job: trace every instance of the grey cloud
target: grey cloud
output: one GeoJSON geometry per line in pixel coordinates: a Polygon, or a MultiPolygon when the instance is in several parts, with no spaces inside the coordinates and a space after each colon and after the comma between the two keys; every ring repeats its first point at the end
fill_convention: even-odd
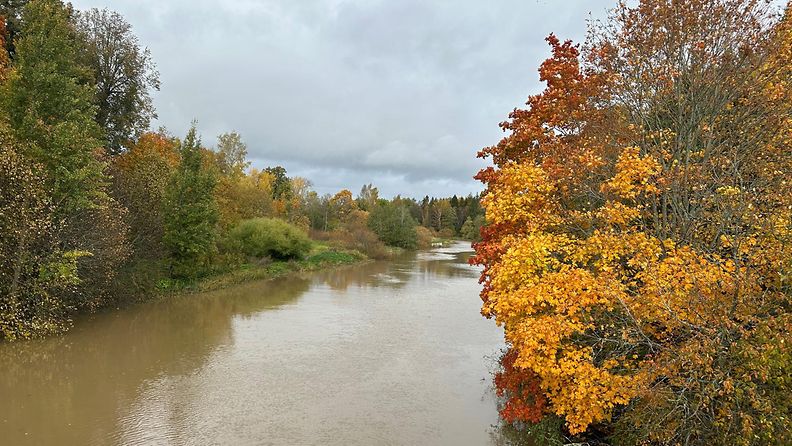
{"type": "Polygon", "coordinates": [[[125,14],[144,44],[150,48],[161,73],[162,89],[155,97],[160,122],[176,134],[183,134],[192,119],[197,119],[206,143],[213,143],[217,134],[234,129],[242,133],[257,168],[280,163],[292,174],[308,177],[323,194],[345,187],[356,192],[363,183],[374,182],[387,197],[398,194],[411,196],[465,194],[481,189],[471,178],[484,163],[474,157],[477,150],[502,138],[498,123],[540,87],[536,68],[549,53],[543,39],[551,31],[564,38],[583,39],[589,11],[597,18],[616,2],[609,0],[530,1],[518,0],[487,2],[469,0],[445,1],[239,0],[225,3],[205,0],[75,0],[76,8],[107,7],[125,14]]]}

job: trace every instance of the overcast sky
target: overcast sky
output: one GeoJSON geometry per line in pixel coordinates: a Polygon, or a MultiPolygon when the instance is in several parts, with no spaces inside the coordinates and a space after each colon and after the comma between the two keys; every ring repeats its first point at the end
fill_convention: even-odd
{"type": "Polygon", "coordinates": [[[321,194],[347,188],[357,193],[363,183],[374,183],[384,196],[443,196],[478,192],[482,187],[471,178],[483,164],[474,157],[479,148],[496,143],[503,135],[498,126],[513,108],[523,105],[528,95],[541,91],[536,68],[550,54],[543,38],[550,33],[579,41],[584,38],[587,19],[603,17],[616,0],[387,0],[71,0],[77,9],[108,8],[124,14],[143,44],[149,48],[160,72],[161,90],[154,95],[160,120],[152,126],[164,125],[175,135],[184,135],[192,119],[197,119],[205,145],[214,145],[218,134],[236,129],[247,143],[254,167],[283,165],[291,175],[307,177],[321,194]]]}

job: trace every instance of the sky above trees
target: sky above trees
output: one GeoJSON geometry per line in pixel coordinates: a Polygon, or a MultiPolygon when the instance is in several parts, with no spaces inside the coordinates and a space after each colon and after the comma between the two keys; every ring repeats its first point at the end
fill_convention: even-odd
{"type": "Polygon", "coordinates": [[[383,195],[449,195],[479,191],[481,186],[471,178],[482,164],[474,158],[476,151],[500,138],[498,123],[506,119],[505,111],[522,105],[527,96],[540,90],[536,67],[549,54],[542,38],[553,31],[561,38],[583,39],[586,19],[603,17],[612,0],[566,0],[562,9],[555,1],[537,0],[426,2],[422,1],[254,0],[219,2],[204,0],[73,0],[78,9],[110,7],[125,16],[144,45],[149,47],[160,72],[161,90],[153,95],[159,118],[153,126],[163,125],[176,135],[184,135],[193,118],[198,120],[205,143],[213,143],[216,135],[236,129],[243,135],[255,167],[281,164],[290,174],[311,178],[320,194],[364,183],[376,183],[383,195]]]}

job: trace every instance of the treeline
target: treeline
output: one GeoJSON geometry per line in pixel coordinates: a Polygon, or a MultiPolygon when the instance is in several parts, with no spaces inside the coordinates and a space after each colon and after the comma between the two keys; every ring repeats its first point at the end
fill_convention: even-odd
{"type": "Polygon", "coordinates": [[[484,222],[484,216],[479,197],[471,195],[461,198],[454,196],[450,198],[431,198],[427,196],[420,200],[398,196],[390,200],[380,199],[378,189],[369,183],[363,186],[358,196],[354,198],[351,191],[343,190],[334,195],[319,196],[314,192],[310,192],[305,203],[306,214],[313,230],[319,232],[331,233],[349,226],[349,221],[362,222],[384,242],[389,245],[409,249],[428,247],[434,239],[455,239],[478,240],[480,229],[484,222]]]}
{"type": "Polygon", "coordinates": [[[475,237],[483,220],[477,197],[436,200],[382,199],[373,185],[364,186],[356,198],[347,189],[332,196],[318,196],[307,179],[289,176],[282,166],[254,169],[247,160],[247,146],[236,131],[220,135],[213,147],[203,143],[194,122],[186,136],[176,137],[164,129],[149,131],[151,120],[156,116],[149,92],[159,88],[158,74],[148,51],[142,47],[122,16],[107,10],[76,11],[59,0],[22,0],[0,4],[0,102],[0,341],[54,333],[67,328],[71,315],[133,300],[158,288],[169,288],[244,266],[303,259],[319,248],[356,251],[375,258],[388,256],[396,247],[410,249],[429,245],[435,237],[475,237]]]}

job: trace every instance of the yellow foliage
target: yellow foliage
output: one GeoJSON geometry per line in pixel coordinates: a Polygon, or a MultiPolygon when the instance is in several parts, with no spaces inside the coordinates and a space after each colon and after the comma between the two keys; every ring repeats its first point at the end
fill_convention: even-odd
{"type": "MultiPolygon", "coordinates": [[[[792,19],[789,14],[778,30],[778,44],[765,67],[748,75],[736,71],[723,76],[754,76],[757,81],[730,102],[717,105],[692,129],[663,115],[669,100],[686,101],[664,86],[657,92],[655,121],[641,121],[646,110],[629,117],[619,111],[592,111],[574,95],[587,95],[598,105],[600,78],[586,75],[560,51],[575,55],[568,47],[554,47],[554,57],[543,65],[549,85],[545,93],[529,98],[530,109],[515,111],[504,128],[514,131],[499,144],[481,151],[483,156],[491,156],[495,164],[477,176],[488,186],[482,201],[488,222],[475,259],[484,266],[482,314],[501,324],[513,355],[513,367],[538,382],[542,410],[562,417],[571,435],[585,432],[593,423],[610,422],[618,406],[631,429],[647,431],[644,444],[673,444],[683,432],[704,432],[711,438],[735,438],[735,444],[773,444],[761,432],[780,432],[789,406],[779,394],[788,388],[788,375],[792,320],[787,310],[792,292],[792,150],[792,19]],[[762,116],[764,128],[755,130],[755,116],[762,116]]],[[[721,94],[721,88],[697,79],[702,94],[721,94]]]]}

